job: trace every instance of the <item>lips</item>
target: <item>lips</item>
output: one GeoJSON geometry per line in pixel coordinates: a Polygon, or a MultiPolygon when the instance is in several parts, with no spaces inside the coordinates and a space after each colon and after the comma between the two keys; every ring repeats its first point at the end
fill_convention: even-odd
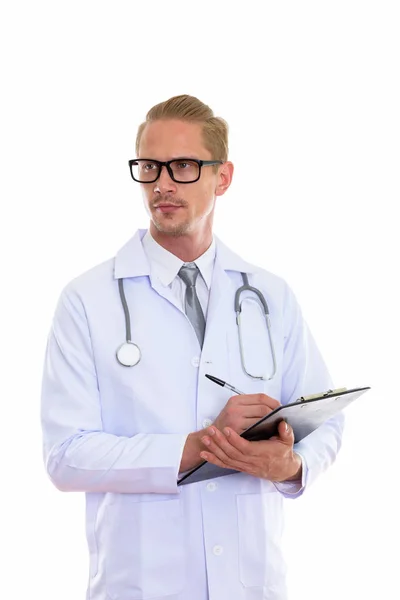
{"type": "Polygon", "coordinates": [[[158,204],[160,205],[155,205],[154,208],[180,208],[181,206],[182,205],[165,204],[158,204]]]}
{"type": "Polygon", "coordinates": [[[179,208],[183,208],[182,207],[181,205],[165,204],[159,204],[161,205],[156,205],[154,208],[159,211],[163,213],[170,212],[174,212],[178,210],[179,208]]]}

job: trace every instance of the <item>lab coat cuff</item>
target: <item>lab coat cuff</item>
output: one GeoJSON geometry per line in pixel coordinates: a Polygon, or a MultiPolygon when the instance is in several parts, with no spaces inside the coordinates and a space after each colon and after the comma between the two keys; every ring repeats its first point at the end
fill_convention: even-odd
{"type": "Polygon", "coordinates": [[[300,453],[296,451],[296,454],[301,457],[302,465],[302,475],[301,480],[297,480],[282,482],[273,482],[276,488],[284,497],[292,499],[296,498],[302,495],[306,487],[307,478],[308,470],[305,459],[300,453]]]}

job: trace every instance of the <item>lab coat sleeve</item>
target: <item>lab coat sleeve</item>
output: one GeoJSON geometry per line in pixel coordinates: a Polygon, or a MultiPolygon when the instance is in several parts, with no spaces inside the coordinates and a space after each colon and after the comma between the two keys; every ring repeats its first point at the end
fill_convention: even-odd
{"type": "Polygon", "coordinates": [[[84,307],[79,295],[67,288],[61,295],[53,321],[47,344],[42,384],[41,415],[44,459],[47,471],[51,480],[58,489],[68,491],[129,493],[158,493],[171,494],[178,493],[177,479],[181,458],[187,435],[183,434],[138,434],[132,437],[117,436],[103,430],[100,398],[88,324],[84,307]]]}
{"type": "MultiPolygon", "coordinates": [[[[284,317],[286,326],[285,337],[281,404],[293,402],[302,396],[322,392],[334,387],[330,375],[313,337],[302,315],[301,310],[292,291],[287,287],[284,317]]],[[[342,411],[302,440],[294,445],[294,451],[298,453],[302,459],[303,473],[301,482],[275,483],[276,488],[287,498],[295,498],[301,495],[312,482],[335,461],[337,454],[340,449],[344,423],[344,416],[342,411]]]]}

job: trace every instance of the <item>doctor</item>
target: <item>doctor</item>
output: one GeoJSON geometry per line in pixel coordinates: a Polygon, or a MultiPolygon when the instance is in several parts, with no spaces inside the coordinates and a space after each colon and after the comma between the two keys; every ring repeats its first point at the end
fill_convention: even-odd
{"type": "MultiPolygon", "coordinates": [[[[296,498],[333,462],[340,447],[343,417],[335,417],[295,446],[292,431],[282,422],[275,440],[248,443],[238,434],[279,405],[332,387],[328,371],[305,323],[293,293],[282,279],[241,259],[212,234],[215,200],[229,189],[234,167],[228,160],[228,133],[226,121],[215,117],[210,108],[192,96],[177,96],[152,108],[137,133],[136,158],[130,162],[131,176],[142,190],[151,228],[138,231],[115,256],[68,283],[60,297],[48,339],[43,378],[42,413],[45,465],[53,484],[61,490],[86,492],[86,527],[90,564],[87,598],[100,600],[286,600],[285,566],[280,547],[284,498],[296,498]],[[216,479],[178,486],[180,475],[205,460],[239,472],[216,479]],[[263,295],[268,306],[271,328],[269,337],[261,301],[255,292],[245,290],[241,298],[240,338],[234,305],[235,293],[246,281],[263,295]],[[233,395],[204,376],[211,374],[247,392],[233,395]]],[[[251,177],[262,175],[253,157],[247,165],[251,177]]]]}

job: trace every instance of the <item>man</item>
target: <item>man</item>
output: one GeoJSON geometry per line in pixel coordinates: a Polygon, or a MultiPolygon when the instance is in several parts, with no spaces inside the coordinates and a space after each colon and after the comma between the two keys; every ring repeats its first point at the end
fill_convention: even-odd
{"type": "Polygon", "coordinates": [[[87,500],[87,537],[90,555],[89,599],[94,600],[162,600],[285,600],[285,567],[280,548],[283,498],[296,498],[334,460],[340,446],[343,416],[332,419],[294,446],[293,431],[282,421],[274,439],[250,443],[238,435],[273,409],[305,395],[324,391],[333,384],[290,288],[280,278],[242,260],[213,235],[212,228],[216,199],[229,189],[234,169],[228,158],[227,124],[196,98],[180,95],[153,107],[138,131],[135,159],[130,161],[131,176],[141,188],[150,220],[149,231],[141,230],[112,259],[90,270],[67,285],[60,297],[49,338],[43,379],[42,412],[45,461],[50,478],[61,491],[85,491],[87,500]],[[178,486],[179,477],[205,460],[238,473],[178,486]],[[239,339],[234,302],[236,290],[247,280],[267,301],[271,323],[271,343],[257,294],[245,290],[241,298],[242,318],[239,339]],[[209,373],[247,392],[234,395],[205,377],[209,373]]]}

